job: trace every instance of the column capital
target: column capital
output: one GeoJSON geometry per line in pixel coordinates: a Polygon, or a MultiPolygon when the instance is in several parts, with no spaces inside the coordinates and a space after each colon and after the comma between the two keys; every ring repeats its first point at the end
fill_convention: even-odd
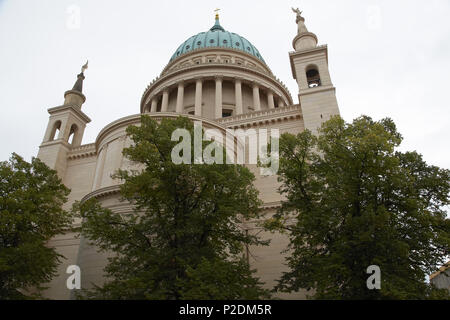
{"type": "Polygon", "coordinates": [[[234,77],[235,82],[238,82],[242,83],[244,79],[241,77],[236,77],[238,76],[234,77]]]}
{"type": "Polygon", "coordinates": [[[256,81],[254,80],[250,83],[252,83],[252,87],[254,88],[258,88],[259,90],[260,86],[259,83],[256,81]]]}
{"type": "Polygon", "coordinates": [[[214,79],[217,81],[223,81],[223,76],[221,75],[214,75],[214,79]]]}
{"type": "Polygon", "coordinates": [[[163,86],[165,87],[161,88],[160,92],[163,93],[168,93],[169,89],[169,87],[167,86],[163,86]]]}
{"type": "Polygon", "coordinates": [[[265,87],[259,88],[261,89],[268,94],[270,94],[274,95],[274,92],[272,88],[264,86],[265,87]]]}
{"type": "Polygon", "coordinates": [[[182,80],[180,80],[177,82],[178,86],[178,87],[183,86],[184,86],[185,81],[184,80],[183,78],[182,80]]]}

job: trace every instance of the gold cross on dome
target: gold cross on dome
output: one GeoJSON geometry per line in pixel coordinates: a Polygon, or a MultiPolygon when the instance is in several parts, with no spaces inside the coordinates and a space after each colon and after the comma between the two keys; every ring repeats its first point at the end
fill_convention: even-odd
{"type": "Polygon", "coordinates": [[[219,11],[222,10],[218,8],[213,11],[216,13],[216,19],[220,18],[219,17],[219,11]]]}

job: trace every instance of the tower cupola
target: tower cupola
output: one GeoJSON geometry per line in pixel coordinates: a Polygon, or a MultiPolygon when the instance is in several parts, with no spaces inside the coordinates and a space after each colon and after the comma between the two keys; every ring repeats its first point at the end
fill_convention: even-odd
{"type": "Polygon", "coordinates": [[[82,66],[81,72],[82,73],[78,74],[77,79],[72,89],[65,92],[64,97],[65,98],[64,105],[71,105],[81,109],[82,104],[86,101],[86,98],[82,92],[83,86],[83,82],[85,78],[84,73],[85,70],[88,69],[88,62],[86,62],[86,64],[82,66]]]}

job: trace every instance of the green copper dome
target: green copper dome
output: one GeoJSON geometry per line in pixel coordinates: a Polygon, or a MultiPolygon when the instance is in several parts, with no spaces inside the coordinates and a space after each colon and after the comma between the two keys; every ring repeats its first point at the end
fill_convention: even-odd
{"type": "Polygon", "coordinates": [[[209,31],[200,33],[191,37],[181,44],[171,58],[170,61],[182,55],[197,49],[201,49],[211,47],[233,48],[245,52],[254,56],[265,63],[265,62],[261,55],[255,46],[254,46],[246,39],[238,34],[226,31],[224,29],[220,24],[218,16],[216,16],[215,24],[209,31]]]}

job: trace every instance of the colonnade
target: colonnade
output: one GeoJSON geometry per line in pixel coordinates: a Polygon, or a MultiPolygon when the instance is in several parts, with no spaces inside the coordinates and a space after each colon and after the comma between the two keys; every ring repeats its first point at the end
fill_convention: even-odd
{"type": "MultiPolygon", "coordinates": [[[[215,118],[221,118],[223,110],[223,76],[215,76],[215,118]]],[[[151,100],[149,112],[157,112],[158,101],[159,101],[162,94],[161,112],[167,112],[169,104],[169,87],[164,87],[161,93],[154,95],[151,100]]],[[[195,91],[194,114],[197,116],[202,116],[203,90],[203,82],[210,79],[198,78],[195,81],[195,91]]],[[[234,79],[235,95],[235,115],[239,115],[243,113],[243,96],[242,91],[243,79],[239,78],[234,79]]],[[[184,113],[184,97],[185,81],[181,80],[177,85],[177,89],[176,112],[181,114],[184,113]]],[[[261,111],[260,90],[261,90],[260,85],[256,82],[252,82],[253,96],[253,105],[254,111],[261,111]]],[[[273,92],[267,89],[267,104],[269,109],[275,109],[275,97],[273,92]]],[[[285,104],[282,98],[279,98],[278,107],[283,107],[285,104]]]]}

